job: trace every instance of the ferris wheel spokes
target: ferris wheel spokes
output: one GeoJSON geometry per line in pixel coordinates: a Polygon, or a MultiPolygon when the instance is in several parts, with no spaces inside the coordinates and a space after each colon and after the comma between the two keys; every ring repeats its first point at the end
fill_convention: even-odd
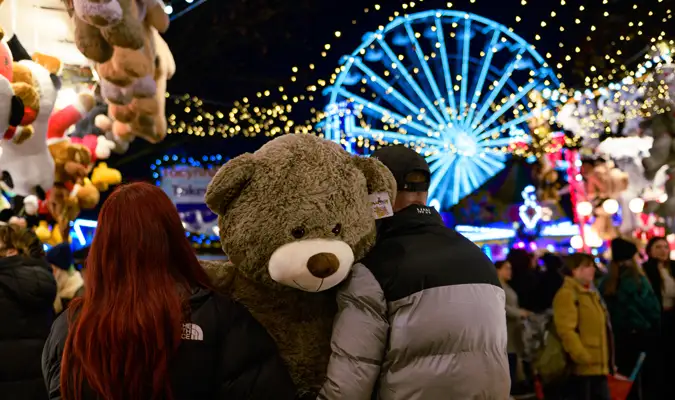
{"type": "Polygon", "coordinates": [[[467,87],[469,79],[468,70],[470,55],[471,21],[466,17],[464,31],[462,32],[463,40],[463,45],[461,46],[463,54],[462,61],[462,73],[460,103],[460,120],[464,119],[467,113],[467,87]]]}
{"type": "MultiPolygon", "coordinates": [[[[422,54],[421,46],[410,26],[410,22],[406,21],[404,24],[405,29],[413,46],[414,51],[416,55],[428,82],[433,92],[437,103],[443,105],[441,101],[443,98],[437,85],[436,80],[431,71],[423,53],[422,54]]],[[[445,124],[450,123],[452,120],[445,107],[441,105],[440,109],[443,114],[445,124]]]]}
{"type": "Polygon", "coordinates": [[[540,83],[538,79],[534,79],[526,85],[521,92],[514,96],[509,99],[505,104],[501,106],[499,110],[495,111],[490,117],[473,131],[475,135],[479,135],[507,111],[525,96],[540,83]]]}
{"type": "Polygon", "coordinates": [[[472,97],[471,106],[465,124],[464,123],[465,128],[469,128],[475,114],[477,108],[476,104],[482,94],[487,75],[491,65],[493,57],[496,52],[495,46],[499,38],[500,34],[499,30],[494,30],[489,44],[485,50],[485,55],[483,58],[481,66],[481,71],[477,81],[474,93],[472,97]]]}
{"type": "MultiPolygon", "coordinates": [[[[387,94],[391,95],[398,101],[405,106],[408,110],[416,115],[422,115],[421,121],[423,121],[428,125],[431,130],[438,130],[438,124],[431,120],[426,113],[423,113],[423,111],[409,100],[395,88],[388,83],[381,77],[372,70],[366,66],[360,58],[355,57],[354,64],[360,70],[371,78],[370,80],[375,82],[383,88],[387,94]]],[[[403,112],[397,105],[389,101],[388,102],[400,112],[403,112]]]]}
{"type": "Polygon", "coordinates": [[[408,72],[388,44],[383,40],[381,36],[378,36],[377,41],[380,46],[388,57],[393,61],[396,68],[406,80],[410,86],[434,117],[439,125],[444,125],[448,122],[443,119],[429,99],[417,83],[408,72]]]}
{"type": "Polygon", "coordinates": [[[441,54],[441,60],[447,95],[448,103],[450,105],[452,118],[456,118],[455,113],[457,106],[453,86],[452,74],[449,66],[447,50],[444,35],[441,18],[437,16],[435,18],[435,23],[437,38],[441,54]]]}
{"type": "Polygon", "coordinates": [[[525,114],[507,122],[488,131],[482,133],[476,138],[480,141],[490,138],[493,135],[500,132],[504,132],[513,127],[526,122],[530,119],[537,115],[537,113],[548,110],[548,107],[545,107],[540,110],[533,110],[525,114]]]}
{"type": "Polygon", "coordinates": [[[396,125],[402,125],[404,124],[409,126],[426,136],[438,134],[439,130],[431,130],[430,128],[408,119],[408,118],[374,103],[370,102],[363,98],[355,94],[344,89],[337,89],[338,93],[363,107],[364,110],[371,110],[378,113],[378,119],[384,119],[393,118],[399,121],[406,121],[402,123],[400,122],[396,125]]]}
{"type": "Polygon", "coordinates": [[[522,56],[526,49],[522,46],[516,55],[516,59],[511,61],[497,84],[493,88],[488,97],[481,107],[477,115],[468,124],[472,129],[476,129],[482,120],[488,110],[509,79],[510,79],[512,74],[515,69],[517,60],[522,56]]]}

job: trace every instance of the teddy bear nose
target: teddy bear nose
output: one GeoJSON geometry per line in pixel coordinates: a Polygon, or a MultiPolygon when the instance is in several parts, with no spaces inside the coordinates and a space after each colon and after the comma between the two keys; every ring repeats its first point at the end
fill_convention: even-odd
{"type": "Polygon", "coordinates": [[[336,255],[332,253],[317,253],[309,258],[307,262],[307,267],[310,273],[314,276],[322,279],[330,276],[338,270],[340,262],[336,255]]]}

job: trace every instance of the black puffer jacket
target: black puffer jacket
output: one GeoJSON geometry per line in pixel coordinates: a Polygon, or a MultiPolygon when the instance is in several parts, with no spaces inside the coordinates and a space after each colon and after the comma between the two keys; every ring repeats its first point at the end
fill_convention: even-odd
{"type": "Polygon", "coordinates": [[[0,398],[4,400],[45,400],[47,395],[40,367],[41,353],[54,318],[53,304],[56,294],[56,284],[48,264],[43,260],[14,256],[0,259],[0,398]]]}
{"type": "MultiPolygon", "coordinates": [[[[295,395],[295,387],[272,339],[263,328],[243,306],[227,298],[204,289],[196,289],[190,299],[192,312],[190,324],[184,324],[183,340],[170,366],[170,378],[175,400],[217,400],[221,399],[236,400],[292,400],[295,395]]],[[[55,322],[43,352],[43,373],[48,388],[50,400],[61,400],[60,386],[61,358],[69,328],[67,318],[69,312],[64,312],[55,322]]],[[[96,400],[99,398],[86,386],[83,391],[84,400],[96,400]]]]}

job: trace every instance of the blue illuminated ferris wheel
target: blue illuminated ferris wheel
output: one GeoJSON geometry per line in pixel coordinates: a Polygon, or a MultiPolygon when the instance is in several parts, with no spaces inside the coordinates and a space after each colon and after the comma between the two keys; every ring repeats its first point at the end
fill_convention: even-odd
{"type": "Polygon", "coordinates": [[[430,190],[431,197],[441,208],[450,208],[504,168],[509,143],[529,140],[528,120],[551,107],[549,94],[558,88],[559,82],[552,70],[534,47],[502,25],[474,14],[448,10],[434,10],[398,17],[381,30],[364,35],[362,44],[350,55],[343,57],[334,85],[323,91],[329,100],[323,125],[324,136],[344,145],[349,151],[355,151],[355,145],[369,153],[378,147],[389,144],[405,144],[426,156],[433,174],[430,190]],[[539,108],[529,95],[535,89],[549,98],[539,108]]]}

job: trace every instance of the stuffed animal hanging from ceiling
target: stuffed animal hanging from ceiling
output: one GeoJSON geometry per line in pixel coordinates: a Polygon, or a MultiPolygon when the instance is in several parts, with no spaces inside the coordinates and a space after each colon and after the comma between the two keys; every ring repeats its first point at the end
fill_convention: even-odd
{"type": "MultiPolygon", "coordinates": [[[[41,197],[51,188],[54,182],[54,162],[48,150],[46,141],[48,122],[56,100],[59,84],[45,68],[30,60],[22,60],[17,63],[30,72],[31,78],[40,92],[40,99],[39,112],[33,123],[34,134],[22,144],[17,144],[11,141],[4,141],[0,142],[3,152],[0,156],[0,164],[3,170],[10,174],[14,182],[13,190],[19,196],[37,195],[41,197]]],[[[24,127],[18,127],[19,134],[24,127]]]]}

